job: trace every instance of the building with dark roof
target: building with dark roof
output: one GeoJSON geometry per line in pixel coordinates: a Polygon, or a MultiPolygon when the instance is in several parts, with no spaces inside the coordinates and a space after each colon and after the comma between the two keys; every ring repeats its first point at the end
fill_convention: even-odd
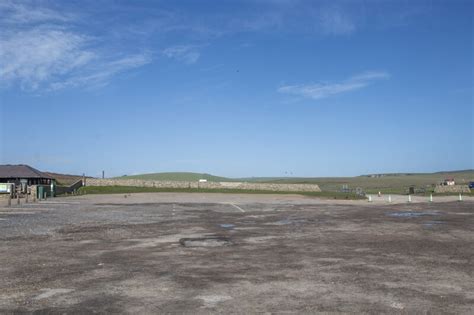
{"type": "Polygon", "coordinates": [[[54,183],[54,178],[48,175],[43,173],[36,169],[27,165],[0,165],[0,183],[14,183],[18,186],[45,185],[49,185],[54,183]]]}

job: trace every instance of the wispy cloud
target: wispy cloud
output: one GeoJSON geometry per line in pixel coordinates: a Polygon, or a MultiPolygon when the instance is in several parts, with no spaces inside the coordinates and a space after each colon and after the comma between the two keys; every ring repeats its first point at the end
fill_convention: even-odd
{"type": "Polygon", "coordinates": [[[156,8],[148,10],[150,14],[145,14],[148,27],[159,33],[182,33],[183,37],[198,40],[208,41],[221,37],[244,33],[276,32],[290,34],[304,33],[319,36],[335,36],[351,34],[358,30],[358,20],[355,16],[359,13],[354,11],[355,5],[335,5],[328,1],[285,1],[270,1],[250,1],[245,3],[243,10],[230,10],[225,7],[217,8],[211,12],[203,12],[199,14],[185,7],[177,10],[170,6],[167,10],[156,8]]]}
{"type": "Polygon", "coordinates": [[[46,29],[40,28],[37,28],[25,31],[12,32],[0,38],[0,76],[2,83],[20,82],[21,86],[26,89],[36,89],[42,84],[58,76],[65,75],[70,72],[93,61],[98,56],[94,53],[86,48],[88,38],[82,35],[73,33],[59,29],[51,28],[46,29]]]}
{"type": "Polygon", "coordinates": [[[169,47],[163,50],[163,53],[166,57],[174,59],[187,64],[193,64],[197,62],[200,57],[200,54],[198,50],[197,51],[197,46],[189,45],[181,45],[179,46],[175,46],[169,47]]]}
{"type": "Polygon", "coordinates": [[[285,85],[278,88],[278,92],[282,93],[295,95],[316,100],[344,93],[361,89],[368,86],[376,81],[390,78],[389,73],[378,71],[369,71],[351,77],[341,82],[335,83],[318,83],[298,85],[285,85]]]}
{"type": "Polygon", "coordinates": [[[28,24],[42,22],[47,22],[56,21],[65,22],[72,19],[74,15],[67,13],[60,13],[49,8],[41,7],[39,3],[36,4],[29,2],[12,1],[8,0],[2,0],[0,3],[0,12],[2,16],[2,23],[16,24],[19,23],[28,24]]]}
{"type": "Polygon", "coordinates": [[[107,85],[112,78],[118,74],[147,64],[151,61],[151,55],[146,52],[144,53],[128,56],[108,62],[95,64],[91,70],[84,73],[75,75],[63,80],[51,83],[50,90],[57,90],[69,87],[78,87],[83,86],[96,88],[107,85]]]}
{"type": "Polygon", "coordinates": [[[356,29],[356,25],[352,17],[344,11],[339,8],[332,7],[330,8],[325,8],[320,11],[318,15],[319,19],[320,28],[324,34],[333,35],[345,35],[353,33],[356,29]]]}
{"type": "Polygon", "coordinates": [[[122,72],[139,67],[152,61],[149,53],[128,51],[118,52],[107,47],[104,38],[78,31],[75,25],[82,22],[78,17],[72,14],[62,13],[52,9],[36,6],[31,2],[18,3],[9,1],[0,2],[0,11],[2,15],[0,26],[5,30],[0,33],[0,86],[9,86],[17,84],[24,90],[37,91],[57,90],[63,88],[84,86],[88,87],[105,85],[116,75],[122,72]]]}

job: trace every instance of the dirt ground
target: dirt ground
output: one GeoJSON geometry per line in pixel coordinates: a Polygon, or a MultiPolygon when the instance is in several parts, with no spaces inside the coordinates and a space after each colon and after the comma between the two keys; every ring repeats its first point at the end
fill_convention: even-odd
{"type": "Polygon", "coordinates": [[[448,198],[431,203],[418,202],[408,203],[401,199],[397,202],[331,201],[299,196],[265,195],[152,193],[128,195],[102,195],[61,198],[6,208],[0,206],[0,313],[190,313],[194,314],[223,313],[312,313],[316,312],[397,313],[439,313],[474,314],[474,203],[471,199],[460,202],[448,198]]]}

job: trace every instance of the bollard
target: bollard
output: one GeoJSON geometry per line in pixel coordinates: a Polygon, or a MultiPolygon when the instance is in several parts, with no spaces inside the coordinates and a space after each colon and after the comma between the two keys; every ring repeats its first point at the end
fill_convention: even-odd
{"type": "Polygon", "coordinates": [[[25,198],[25,203],[28,203],[29,199],[28,201],[28,193],[26,193],[25,198]]]}
{"type": "Polygon", "coordinates": [[[11,194],[9,194],[8,197],[8,201],[7,204],[9,208],[11,205],[11,194]]]}
{"type": "Polygon", "coordinates": [[[47,198],[47,192],[44,192],[43,200],[46,200],[47,198]]]}
{"type": "Polygon", "coordinates": [[[410,203],[412,201],[411,196],[409,193],[408,198],[408,202],[410,203]]]}
{"type": "Polygon", "coordinates": [[[430,193],[429,202],[433,202],[433,195],[431,194],[430,193]]]}
{"type": "Polygon", "coordinates": [[[369,194],[368,198],[368,202],[372,202],[372,198],[369,194]]]}
{"type": "Polygon", "coordinates": [[[389,195],[388,198],[388,202],[391,203],[392,202],[391,195],[389,195]]]}
{"type": "Polygon", "coordinates": [[[20,196],[21,195],[17,194],[17,205],[20,205],[20,196]]]}
{"type": "Polygon", "coordinates": [[[463,201],[462,196],[461,192],[460,194],[459,192],[459,197],[458,201],[461,201],[459,202],[463,201]]]}

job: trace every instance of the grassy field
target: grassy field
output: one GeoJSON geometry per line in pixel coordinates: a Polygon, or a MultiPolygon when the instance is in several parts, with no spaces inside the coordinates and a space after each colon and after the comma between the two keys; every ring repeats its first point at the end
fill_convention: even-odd
{"type": "Polygon", "coordinates": [[[202,178],[212,181],[240,181],[270,183],[303,183],[318,184],[324,192],[336,192],[340,191],[343,185],[348,185],[350,189],[362,188],[367,193],[378,193],[376,192],[399,194],[407,193],[409,187],[414,186],[418,189],[425,189],[427,193],[432,191],[432,186],[440,182],[448,177],[454,177],[457,183],[462,184],[466,184],[470,181],[474,181],[474,170],[446,172],[420,174],[389,174],[379,177],[360,176],[352,177],[263,177],[241,178],[229,178],[197,173],[159,173],[120,177],[120,178],[127,179],[172,180],[196,181],[202,178]]]}
{"type": "Polygon", "coordinates": [[[365,199],[365,198],[352,193],[330,192],[329,191],[323,192],[273,192],[257,190],[224,189],[181,189],[165,188],[143,187],[119,186],[88,186],[79,188],[79,194],[121,194],[136,193],[159,192],[176,192],[199,193],[234,193],[257,194],[295,194],[330,199],[365,199]]]}
{"type": "Polygon", "coordinates": [[[380,191],[383,193],[396,193],[400,194],[407,193],[410,186],[414,186],[418,189],[424,188],[427,192],[431,192],[434,185],[442,181],[448,177],[454,177],[458,184],[466,184],[470,181],[474,181],[474,171],[465,171],[461,172],[438,173],[424,174],[399,174],[387,175],[380,177],[371,177],[367,176],[347,177],[309,178],[281,178],[259,179],[255,181],[262,182],[291,183],[309,183],[318,184],[323,191],[337,191],[341,189],[342,185],[347,184],[351,190],[358,187],[362,188],[366,193],[376,193],[380,191]]]}

